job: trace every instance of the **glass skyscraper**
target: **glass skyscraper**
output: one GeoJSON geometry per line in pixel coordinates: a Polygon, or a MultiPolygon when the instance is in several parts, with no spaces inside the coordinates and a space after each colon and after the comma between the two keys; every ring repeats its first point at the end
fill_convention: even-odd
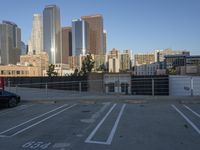
{"type": "Polygon", "coordinates": [[[3,21],[1,25],[0,23],[0,64],[6,65],[11,64],[17,64],[15,63],[19,62],[21,50],[21,30],[15,23],[8,21],[3,21]]]}
{"type": "Polygon", "coordinates": [[[29,49],[28,53],[31,54],[40,54],[43,50],[43,46],[42,46],[43,44],[42,39],[43,41],[42,23],[42,19],[40,14],[34,14],[33,16],[33,20],[32,31],[30,40],[28,46],[29,44],[29,49]]]}
{"type": "Polygon", "coordinates": [[[63,27],[62,30],[62,63],[66,64],[70,63],[68,61],[69,56],[72,56],[72,28],[70,27],[63,27]]]}
{"type": "Polygon", "coordinates": [[[105,54],[106,53],[106,49],[104,47],[104,35],[103,30],[104,28],[103,23],[103,19],[102,15],[92,15],[90,16],[82,16],[81,19],[85,21],[89,24],[89,28],[90,42],[90,53],[97,55],[105,54]]]}
{"type": "Polygon", "coordinates": [[[86,55],[89,51],[90,47],[89,49],[89,27],[88,23],[84,21],[79,19],[76,19],[72,21],[72,54],[73,56],[86,55]]]}
{"type": "Polygon", "coordinates": [[[43,12],[43,42],[44,50],[48,53],[49,57],[49,63],[54,64],[58,63],[62,63],[61,59],[62,57],[62,47],[61,32],[60,15],[60,9],[55,5],[50,5],[46,6],[43,12]]]}

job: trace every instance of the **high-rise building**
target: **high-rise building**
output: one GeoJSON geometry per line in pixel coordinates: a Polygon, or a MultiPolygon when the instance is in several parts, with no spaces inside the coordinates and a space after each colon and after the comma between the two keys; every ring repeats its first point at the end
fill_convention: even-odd
{"type": "Polygon", "coordinates": [[[104,40],[103,42],[105,43],[103,43],[104,47],[104,53],[105,51],[104,55],[106,53],[107,49],[107,33],[104,29],[103,35],[105,36],[103,36],[104,40]]]}
{"type": "Polygon", "coordinates": [[[54,64],[58,63],[62,63],[61,59],[62,57],[62,47],[61,32],[60,15],[60,9],[55,5],[50,5],[46,6],[43,12],[43,44],[44,50],[48,53],[49,57],[49,63],[54,64]]]}
{"type": "Polygon", "coordinates": [[[22,41],[21,42],[21,55],[26,55],[27,52],[26,49],[27,51],[25,43],[22,41]]]}
{"type": "Polygon", "coordinates": [[[108,71],[110,72],[114,72],[115,73],[121,71],[119,70],[120,68],[120,62],[119,58],[120,58],[119,50],[118,50],[114,48],[108,53],[107,57],[108,65],[108,71]]]}
{"type": "Polygon", "coordinates": [[[28,43],[29,47],[28,54],[40,54],[43,50],[43,39],[42,35],[43,37],[42,26],[42,19],[40,14],[35,14],[33,15],[33,19],[32,28],[31,37],[29,41],[29,45],[28,43]]]}
{"type": "Polygon", "coordinates": [[[120,54],[120,71],[123,72],[130,71],[131,69],[131,50],[124,50],[123,53],[120,54]]]}
{"type": "Polygon", "coordinates": [[[137,66],[149,64],[151,64],[155,62],[155,57],[154,53],[147,53],[143,54],[135,54],[134,57],[134,65],[137,66]]]}
{"type": "Polygon", "coordinates": [[[69,56],[72,56],[72,28],[70,27],[63,27],[62,30],[62,63],[67,64],[68,64],[68,60],[69,56]]]}
{"type": "Polygon", "coordinates": [[[83,56],[87,54],[90,48],[89,41],[89,27],[87,22],[83,20],[77,19],[76,19],[72,21],[72,55],[75,56],[83,55],[83,56]]]}
{"type": "Polygon", "coordinates": [[[19,62],[21,50],[21,29],[14,23],[7,21],[3,21],[1,25],[0,23],[0,64],[6,65],[9,64],[17,64],[15,63],[19,62]]]}
{"type": "Polygon", "coordinates": [[[104,47],[104,39],[103,28],[104,30],[103,23],[103,19],[102,15],[94,15],[90,16],[82,16],[81,19],[85,21],[89,24],[90,43],[90,53],[97,55],[101,54],[105,54],[106,53],[104,47]]]}

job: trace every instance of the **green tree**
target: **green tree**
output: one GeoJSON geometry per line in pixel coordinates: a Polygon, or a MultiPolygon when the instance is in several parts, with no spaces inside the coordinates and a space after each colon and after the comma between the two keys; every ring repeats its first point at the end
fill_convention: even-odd
{"type": "Polygon", "coordinates": [[[105,64],[101,64],[97,69],[97,71],[107,72],[107,68],[106,68],[105,64]]]}
{"type": "Polygon", "coordinates": [[[177,74],[177,70],[175,66],[174,66],[171,68],[167,69],[167,74],[170,75],[176,75],[177,74]]]}
{"type": "Polygon", "coordinates": [[[56,72],[55,71],[55,65],[51,64],[50,63],[48,70],[47,69],[47,74],[49,77],[56,76],[59,74],[56,72]]]}
{"type": "Polygon", "coordinates": [[[82,62],[82,67],[80,73],[80,75],[84,75],[83,76],[88,74],[89,73],[93,71],[91,70],[95,67],[94,66],[95,61],[93,59],[91,54],[90,54],[86,55],[86,56],[82,62]]]}
{"type": "Polygon", "coordinates": [[[77,76],[75,77],[79,76],[79,72],[77,68],[73,71],[75,72],[70,75],[73,76],[77,76]]]}

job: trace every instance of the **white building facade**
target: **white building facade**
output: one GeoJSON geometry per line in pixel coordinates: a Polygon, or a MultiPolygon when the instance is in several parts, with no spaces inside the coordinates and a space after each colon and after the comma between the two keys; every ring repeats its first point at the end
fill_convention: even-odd
{"type": "Polygon", "coordinates": [[[42,23],[42,19],[40,14],[35,14],[33,15],[33,19],[32,28],[31,37],[28,44],[29,48],[28,50],[28,54],[40,54],[43,50],[43,36],[42,23]]]}

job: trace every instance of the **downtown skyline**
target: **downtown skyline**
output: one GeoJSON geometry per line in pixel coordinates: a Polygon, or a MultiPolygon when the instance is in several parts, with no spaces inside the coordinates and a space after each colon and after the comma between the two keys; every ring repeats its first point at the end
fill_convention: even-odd
{"type": "MultiPolygon", "coordinates": [[[[128,0],[124,1],[124,3],[121,1],[115,3],[116,7],[111,5],[112,0],[109,2],[104,1],[99,2],[86,0],[85,3],[78,0],[74,2],[66,2],[61,0],[57,1],[48,0],[41,2],[36,0],[28,2],[22,0],[16,4],[22,6],[23,10],[19,10],[14,13],[14,11],[8,11],[15,8],[10,8],[9,10],[5,10],[6,7],[13,7],[8,5],[10,0],[7,2],[2,2],[5,4],[0,6],[0,12],[4,11],[0,16],[0,20],[8,20],[16,23],[22,29],[22,40],[27,44],[28,40],[30,37],[32,26],[32,16],[34,13],[38,13],[42,14],[42,11],[45,6],[51,4],[55,4],[59,6],[61,11],[61,22],[62,26],[71,26],[71,21],[75,18],[79,18],[82,16],[96,14],[102,14],[104,18],[104,25],[107,32],[107,51],[115,47],[118,49],[132,49],[134,53],[151,51],[154,49],[161,49],[170,48],[179,50],[182,49],[190,50],[192,54],[198,54],[200,47],[200,30],[196,28],[200,25],[200,21],[196,19],[199,14],[199,10],[197,10],[199,2],[196,0],[188,1],[182,0],[184,1],[177,0],[174,2],[170,0],[166,2],[161,2],[154,0],[150,3],[144,0],[140,2],[136,1],[133,2],[128,0]],[[73,11],[73,6],[80,3],[82,7],[77,11],[73,11]],[[123,11],[117,11],[117,8],[121,9],[123,11]]],[[[81,6],[77,6],[78,9],[81,6]]]]}

